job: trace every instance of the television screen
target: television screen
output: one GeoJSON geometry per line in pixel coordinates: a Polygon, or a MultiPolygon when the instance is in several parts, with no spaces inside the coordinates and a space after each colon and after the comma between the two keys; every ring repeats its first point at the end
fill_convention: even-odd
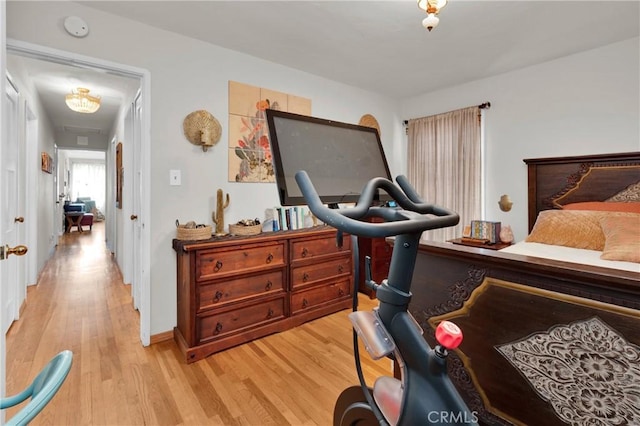
{"type": "MultiPolygon", "coordinates": [[[[273,160],[281,205],[299,205],[307,204],[295,180],[295,174],[302,169],[307,172],[323,203],[331,204],[356,202],[365,184],[374,177],[391,178],[388,166],[377,130],[373,128],[273,110],[267,110],[266,114],[269,131],[273,160]]],[[[378,195],[379,201],[386,201],[391,199],[383,190],[378,195]]]]}

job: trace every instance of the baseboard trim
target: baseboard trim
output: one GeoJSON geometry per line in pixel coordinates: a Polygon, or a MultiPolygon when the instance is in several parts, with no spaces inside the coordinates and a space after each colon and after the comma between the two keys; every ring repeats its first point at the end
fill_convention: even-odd
{"type": "Polygon", "coordinates": [[[168,331],[153,335],[150,336],[150,344],[152,345],[158,343],[164,342],[173,339],[173,331],[171,330],[172,331],[168,331]]]}

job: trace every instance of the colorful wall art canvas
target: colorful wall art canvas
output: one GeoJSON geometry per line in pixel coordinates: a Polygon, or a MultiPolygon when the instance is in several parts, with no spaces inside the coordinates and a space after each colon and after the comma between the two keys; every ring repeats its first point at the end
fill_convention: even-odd
{"type": "Polygon", "coordinates": [[[305,98],[236,82],[229,80],[229,123],[228,127],[229,141],[228,172],[230,182],[275,182],[265,110],[269,108],[284,111],[305,115],[311,115],[311,100],[305,98]]]}

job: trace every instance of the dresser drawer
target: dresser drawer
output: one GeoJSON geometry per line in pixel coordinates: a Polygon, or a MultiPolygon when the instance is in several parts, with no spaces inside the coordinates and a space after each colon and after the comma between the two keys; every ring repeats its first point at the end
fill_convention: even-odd
{"type": "Polygon", "coordinates": [[[292,242],[291,247],[291,260],[295,261],[311,259],[323,256],[346,252],[350,253],[351,245],[350,236],[345,234],[343,237],[343,245],[340,247],[337,246],[335,234],[333,235],[321,238],[296,241],[292,242]]]}
{"type": "Polygon", "coordinates": [[[302,286],[310,285],[322,281],[342,275],[348,275],[352,273],[351,261],[351,257],[342,257],[323,262],[308,264],[291,268],[291,285],[292,289],[302,286]]]}
{"type": "Polygon", "coordinates": [[[196,281],[202,281],[215,279],[232,274],[243,273],[248,273],[265,269],[267,267],[276,267],[285,265],[284,258],[284,243],[279,243],[260,246],[234,247],[228,250],[202,251],[198,252],[196,256],[196,281]]]}
{"type": "Polygon", "coordinates": [[[351,293],[351,280],[348,279],[338,282],[322,286],[315,287],[308,290],[294,292],[291,297],[291,311],[292,315],[340,299],[348,298],[351,293]]]}
{"type": "Polygon", "coordinates": [[[278,298],[222,312],[217,312],[210,315],[199,315],[197,318],[196,330],[198,343],[202,343],[234,333],[239,332],[246,331],[255,326],[262,325],[285,318],[285,296],[278,298]]]}
{"type": "Polygon", "coordinates": [[[197,302],[198,312],[216,307],[224,306],[226,303],[239,301],[253,297],[260,297],[286,291],[285,284],[285,269],[281,269],[262,274],[237,277],[233,277],[211,283],[203,283],[198,286],[197,302]]]}

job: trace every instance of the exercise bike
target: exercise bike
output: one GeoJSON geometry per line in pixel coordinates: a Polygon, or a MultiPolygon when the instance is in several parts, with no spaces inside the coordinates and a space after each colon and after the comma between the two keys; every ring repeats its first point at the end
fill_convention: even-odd
{"type": "Polygon", "coordinates": [[[385,178],[374,178],[366,184],[355,207],[343,209],[330,209],[323,204],[307,173],[299,170],[294,177],[312,213],[324,222],[338,230],[338,239],[345,232],[355,236],[376,237],[395,236],[388,278],[381,283],[372,282],[369,259],[366,266],[365,284],[376,291],[379,305],[373,312],[357,311],[357,294],[354,290],[354,312],[349,315],[354,329],[354,349],[360,386],[353,386],[344,390],[337,400],[334,411],[334,425],[429,425],[436,424],[477,425],[477,416],[468,408],[445,372],[447,352],[454,349],[462,342],[462,332],[455,324],[445,321],[440,323],[436,331],[437,345],[432,349],[422,336],[422,329],[407,310],[411,297],[410,287],[421,234],[427,230],[456,225],[459,221],[459,215],[446,209],[423,202],[415,190],[404,176],[398,176],[395,183],[385,178]],[[400,367],[401,379],[383,376],[378,378],[372,388],[365,383],[358,354],[358,336],[373,359],[389,357],[400,367]],[[374,195],[380,188],[393,198],[398,207],[372,207],[374,195]],[[361,220],[371,217],[383,218],[384,222],[373,223],[361,220]]]}

